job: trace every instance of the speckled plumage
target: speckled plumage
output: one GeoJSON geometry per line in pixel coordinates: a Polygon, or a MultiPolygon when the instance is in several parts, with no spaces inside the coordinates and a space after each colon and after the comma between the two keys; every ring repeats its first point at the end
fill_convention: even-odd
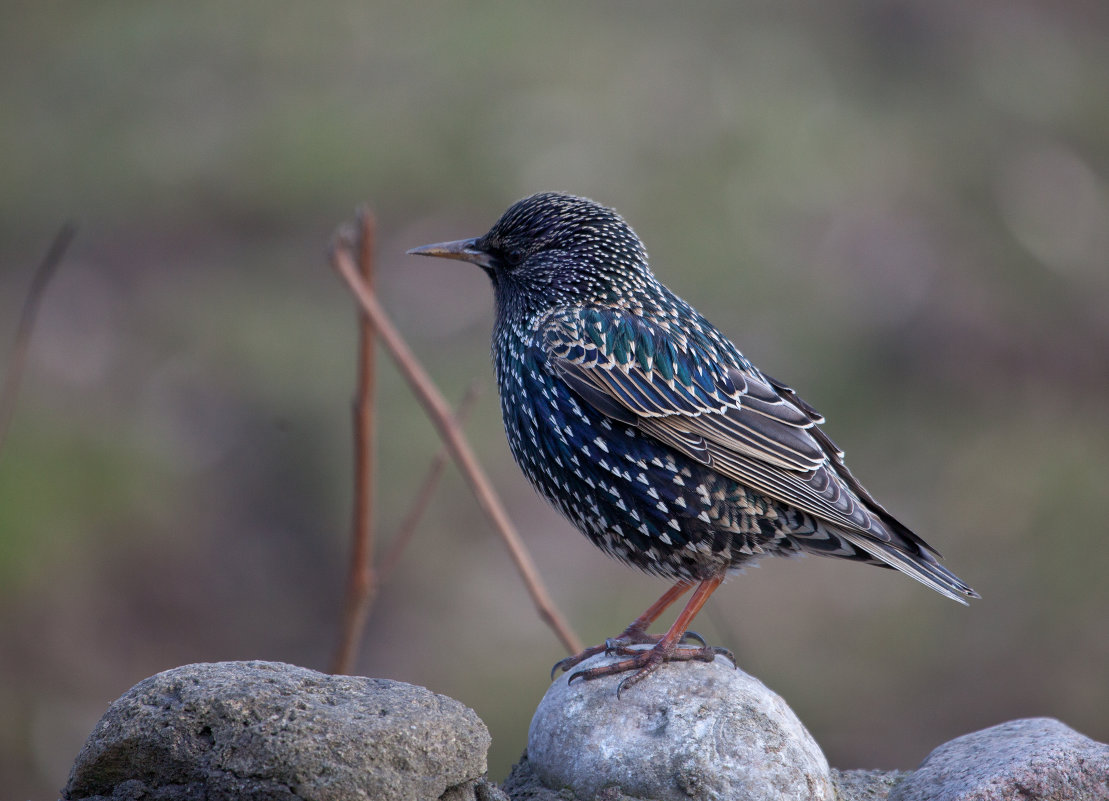
{"type": "Polygon", "coordinates": [[[823,418],[788,387],[759,371],[706,319],[654,278],[639,238],[614,211],[586,199],[547,192],[517,201],[482,238],[415,249],[414,253],[463,259],[480,264],[492,280],[496,298],[493,356],[506,432],[513,456],[536,489],[602,550],[643,570],[689,584],[714,579],[762,555],[791,555],[802,551],[897,568],[960,603],[976,593],[937,562],[930,547],[882,508],[847,470],[842,453],[820,428],[823,418]]]}

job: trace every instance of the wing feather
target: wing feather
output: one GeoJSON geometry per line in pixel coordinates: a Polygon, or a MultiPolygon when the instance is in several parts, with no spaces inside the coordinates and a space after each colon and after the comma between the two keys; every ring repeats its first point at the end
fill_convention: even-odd
{"type": "Polygon", "coordinates": [[[824,419],[786,385],[759,372],[734,350],[723,350],[706,339],[671,336],[664,326],[616,309],[582,309],[552,317],[544,328],[541,339],[547,364],[588,404],[607,417],[632,425],[690,457],[742,483],[827,522],[888,543],[893,538],[881,519],[866,507],[871,498],[842,464],[842,454],[816,425],[824,419]]]}

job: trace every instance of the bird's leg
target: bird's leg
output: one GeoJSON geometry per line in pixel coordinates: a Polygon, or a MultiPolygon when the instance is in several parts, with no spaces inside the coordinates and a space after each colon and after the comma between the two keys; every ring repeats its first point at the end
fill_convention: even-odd
{"type": "MultiPolygon", "coordinates": [[[[712,593],[723,581],[723,575],[701,581],[688,602],[671,627],[650,650],[631,649],[626,646],[614,647],[607,650],[630,657],[615,663],[577,672],[570,676],[570,682],[577,678],[588,680],[633,670],[637,672],[620,682],[617,693],[638,683],[665,661],[687,661],[694,660],[710,662],[718,655],[726,656],[734,663],[734,657],[728,649],[703,645],[697,648],[680,647],[680,643],[686,638],[686,629],[712,593]]],[[[681,594],[671,597],[671,602],[681,594]]]]}
{"type": "MultiPolygon", "coordinates": [[[[683,579],[679,581],[669,589],[642,614],[629,624],[621,634],[614,638],[610,638],[600,645],[590,647],[575,655],[565,658],[554,665],[551,672],[552,678],[559,670],[566,671],[587,659],[600,653],[605,653],[634,644],[657,643],[663,635],[650,635],[646,633],[647,628],[668,608],[694,585],[695,581],[683,579]]],[[[695,632],[690,632],[689,636],[704,642],[695,632]]]]}

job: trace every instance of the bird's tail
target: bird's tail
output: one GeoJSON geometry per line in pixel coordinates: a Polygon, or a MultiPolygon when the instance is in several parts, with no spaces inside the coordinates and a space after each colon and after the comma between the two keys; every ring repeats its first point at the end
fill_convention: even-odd
{"type": "Polygon", "coordinates": [[[943,595],[962,604],[967,606],[967,598],[980,598],[979,594],[954,574],[938,563],[928,551],[922,549],[919,553],[914,554],[890,544],[873,539],[864,535],[840,529],[837,534],[856,548],[864,552],[880,562],[904,573],[943,595]]]}

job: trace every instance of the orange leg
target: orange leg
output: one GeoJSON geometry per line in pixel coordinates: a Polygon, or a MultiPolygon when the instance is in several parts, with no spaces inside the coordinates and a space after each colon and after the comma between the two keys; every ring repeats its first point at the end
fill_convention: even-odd
{"type": "Polygon", "coordinates": [[[642,614],[629,625],[625,633],[633,631],[640,632],[645,632],[648,626],[656,620],[668,608],[691,588],[695,582],[691,580],[681,580],[669,589],[642,614]]]}
{"type": "Polygon", "coordinates": [[[555,668],[567,669],[600,652],[617,654],[628,658],[612,664],[577,672],[570,676],[570,682],[577,678],[587,680],[634,670],[634,674],[622,681],[618,687],[617,694],[640,681],[665,661],[713,661],[717,655],[724,655],[734,663],[734,656],[727,649],[707,646],[699,635],[687,631],[688,626],[723,580],[723,576],[717,576],[700,582],[687,604],[665,635],[646,635],[645,628],[694,584],[690,581],[680,581],[629,626],[621,636],[561,662],[555,668]],[[687,638],[693,638],[701,642],[700,648],[683,648],[679,645],[687,638]],[[648,650],[632,649],[630,645],[655,642],[654,647],[648,650]]]}

